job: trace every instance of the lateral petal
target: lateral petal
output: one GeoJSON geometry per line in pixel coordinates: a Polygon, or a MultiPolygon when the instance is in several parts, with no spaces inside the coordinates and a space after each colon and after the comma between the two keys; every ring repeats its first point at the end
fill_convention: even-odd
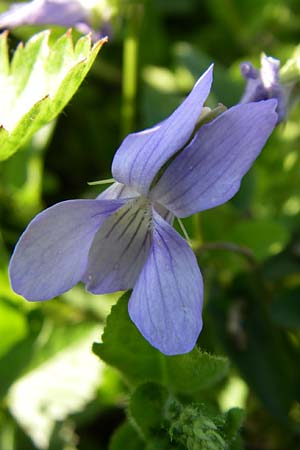
{"type": "Polygon", "coordinates": [[[126,137],[117,151],[112,164],[112,172],[115,179],[124,184],[132,187],[142,194],[146,195],[154,178],[166,161],[186,144],[192,134],[203,105],[209,93],[212,81],[212,65],[197,82],[189,95],[183,102],[166,120],[154,127],[140,132],[131,134],[126,137]]]}
{"type": "Polygon", "coordinates": [[[278,102],[274,99],[255,103],[241,104],[230,109],[211,122],[200,128],[191,142],[170,164],[150,194],[152,198],[161,203],[179,217],[186,217],[194,213],[211,208],[224,203],[234,196],[239,189],[242,178],[250,168],[262,149],[266,141],[276,125],[277,117],[275,110],[278,102]]]}
{"type": "Polygon", "coordinates": [[[114,214],[107,219],[96,234],[91,246],[89,253],[88,267],[83,279],[86,284],[86,289],[92,293],[99,294],[129,289],[133,287],[147,257],[150,246],[151,238],[150,228],[151,218],[151,210],[149,202],[145,203],[145,199],[138,198],[128,202],[114,214]]]}
{"type": "Polygon", "coordinates": [[[9,269],[11,284],[13,290],[31,301],[36,301],[50,299],[68,290],[80,280],[87,266],[88,252],[95,234],[105,219],[123,205],[123,201],[71,200],[56,204],[37,215],[30,223],[18,242],[11,259],[9,269]]]}
{"type": "Polygon", "coordinates": [[[154,211],[154,225],[152,243],[147,260],[133,290],[129,303],[129,315],[143,336],[155,347],[167,355],[173,355],[186,353],[192,350],[195,344],[202,327],[202,316],[203,286],[201,274],[194,254],[189,246],[183,238],[154,211]]]}

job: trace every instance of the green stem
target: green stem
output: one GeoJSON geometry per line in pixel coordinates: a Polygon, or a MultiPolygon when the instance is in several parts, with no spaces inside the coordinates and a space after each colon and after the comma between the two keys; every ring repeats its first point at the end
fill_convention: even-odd
{"type": "Polygon", "coordinates": [[[166,364],[166,360],[164,355],[160,353],[160,357],[161,373],[161,379],[162,383],[166,386],[168,386],[168,374],[166,364]]]}
{"type": "Polygon", "coordinates": [[[123,65],[122,88],[121,128],[122,137],[124,137],[134,129],[136,106],[137,78],[138,52],[138,37],[140,26],[142,9],[140,4],[133,4],[128,6],[128,21],[126,34],[124,42],[123,53],[123,65]]]}
{"type": "Polygon", "coordinates": [[[230,242],[225,242],[219,241],[217,242],[211,242],[203,244],[199,246],[193,247],[193,249],[197,257],[208,251],[218,250],[222,250],[227,251],[231,253],[235,253],[243,257],[247,262],[249,266],[256,278],[257,282],[257,286],[260,286],[262,290],[266,295],[270,292],[270,288],[264,277],[261,267],[254,254],[251,249],[245,246],[241,246],[237,244],[230,242]]]}
{"type": "Polygon", "coordinates": [[[15,448],[15,428],[13,423],[9,421],[10,422],[7,421],[4,425],[3,430],[0,434],[0,448],[3,449],[1,448],[8,450],[14,450],[15,448]]]}
{"type": "Polygon", "coordinates": [[[199,213],[193,215],[193,230],[194,236],[193,236],[195,243],[197,247],[202,245],[203,243],[202,229],[201,222],[201,218],[199,213]]]}
{"type": "Polygon", "coordinates": [[[16,200],[19,205],[25,206],[29,216],[42,208],[42,189],[44,166],[44,153],[51,140],[56,123],[56,119],[39,130],[34,136],[28,145],[27,151],[30,152],[27,162],[27,179],[21,190],[16,195],[16,200]]]}
{"type": "Polygon", "coordinates": [[[211,242],[195,247],[194,251],[198,256],[207,251],[214,250],[223,250],[234,253],[239,254],[245,258],[248,262],[250,266],[257,270],[258,264],[256,260],[255,256],[252,251],[248,247],[242,246],[229,242],[224,242],[218,241],[220,242],[211,242]]]}

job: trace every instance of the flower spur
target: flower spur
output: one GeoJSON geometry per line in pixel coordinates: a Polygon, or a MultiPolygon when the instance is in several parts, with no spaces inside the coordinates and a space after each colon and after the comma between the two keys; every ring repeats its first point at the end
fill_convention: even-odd
{"type": "Polygon", "coordinates": [[[179,107],[164,121],[151,129],[131,134],[124,139],[113,160],[112,173],[116,182],[93,200],[72,200],[59,203],[47,209],[34,218],[19,240],[10,263],[10,276],[12,288],[29,300],[34,301],[49,299],[68,290],[78,282],[83,281],[88,291],[99,294],[122,290],[133,289],[128,306],[131,319],[146,339],[163,353],[168,355],[183,354],[193,349],[202,327],[203,282],[201,274],[194,254],[187,242],[172,228],[173,216],[183,218],[226,202],[238,191],[241,180],[259,154],[277,121],[276,100],[272,100],[236,105],[193,132],[212,84],[212,65],[196,83],[192,91],[179,107]]]}

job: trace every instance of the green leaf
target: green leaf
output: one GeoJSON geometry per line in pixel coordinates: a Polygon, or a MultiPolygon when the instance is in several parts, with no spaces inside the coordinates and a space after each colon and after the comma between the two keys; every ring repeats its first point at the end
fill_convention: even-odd
{"type": "Polygon", "coordinates": [[[234,440],[239,432],[241,428],[245,418],[245,411],[240,408],[235,407],[237,408],[232,408],[225,413],[225,417],[224,434],[226,437],[226,441],[234,440]]]}
{"type": "Polygon", "coordinates": [[[10,411],[16,420],[31,438],[38,448],[47,448],[56,423],[63,421],[71,414],[80,412],[96,397],[96,393],[103,376],[103,364],[91,353],[90,344],[99,328],[93,323],[80,324],[61,328],[53,323],[46,322],[38,336],[34,341],[34,348],[27,348],[27,356],[36,353],[26,373],[15,381],[10,388],[7,397],[7,404],[10,411]]]}
{"type": "Polygon", "coordinates": [[[20,44],[16,50],[10,65],[8,59],[7,33],[1,33],[0,38],[0,95],[1,99],[0,120],[0,161],[8,158],[39,129],[58,115],[76,92],[89,70],[106,39],[102,39],[92,46],[90,36],[86,36],[79,39],[74,49],[70,31],[65,34],[52,44],[49,43],[49,31],[44,31],[33,36],[25,45],[20,44]]]}
{"type": "Polygon", "coordinates": [[[130,400],[129,409],[129,414],[134,420],[141,431],[146,438],[151,436],[161,429],[164,418],[164,413],[165,405],[169,396],[167,389],[161,385],[153,382],[148,382],[137,387],[130,400]]]}
{"type": "Polygon", "coordinates": [[[11,306],[0,299],[0,335],[4,337],[0,341],[0,358],[15,344],[26,336],[28,331],[27,322],[24,314],[11,306]]]}
{"type": "Polygon", "coordinates": [[[165,356],[152,346],[144,339],[130,319],[128,313],[128,301],[130,294],[126,293],[121,297],[116,305],[111,310],[102,338],[103,344],[95,343],[93,347],[94,352],[107,363],[119,369],[131,383],[135,384],[145,381],[154,381],[162,383],[175,392],[193,393],[209,387],[221,380],[227,374],[229,366],[226,358],[213,356],[196,348],[188,354],[175,356],[165,356]]]}
{"type": "Polygon", "coordinates": [[[145,443],[139,436],[137,432],[131,424],[126,422],[117,429],[112,438],[109,446],[109,450],[145,450],[145,443]]]}
{"type": "MultiPolygon", "coordinates": [[[[183,404],[170,394],[166,388],[157,383],[147,382],[137,387],[130,400],[128,411],[129,420],[133,427],[131,431],[136,430],[141,439],[147,443],[146,450],[160,450],[179,449],[196,450],[230,450],[237,449],[240,442],[239,432],[244,416],[243,410],[235,407],[224,414],[219,413],[213,407],[198,403],[183,404]]],[[[123,448],[121,438],[118,442],[119,448],[123,448]]]]}

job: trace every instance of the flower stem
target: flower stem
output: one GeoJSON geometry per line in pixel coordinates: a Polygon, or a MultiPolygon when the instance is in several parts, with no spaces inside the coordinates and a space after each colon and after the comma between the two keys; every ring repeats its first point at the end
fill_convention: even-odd
{"type": "Polygon", "coordinates": [[[123,138],[134,129],[136,106],[137,78],[138,54],[138,36],[140,27],[142,12],[142,5],[138,4],[129,4],[127,10],[128,16],[128,20],[126,33],[123,50],[123,64],[122,87],[122,97],[121,120],[121,132],[123,138]]]}
{"type": "Polygon", "coordinates": [[[166,364],[166,360],[164,355],[160,353],[160,357],[161,373],[161,379],[162,383],[166,386],[168,386],[168,376],[166,364]]]}
{"type": "Polygon", "coordinates": [[[251,267],[257,269],[258,265],[255,256],[252,251],[248,247],[242,246],[229,242],[224,242],[218,241],[220,242],[211,242],[201,245],[194,250],[197,255],[199,255],[207,251],[212,250],[223,250],[239,254],[245,258],[248,262],[251,267]]]}
{"type": "Polygon", "coordinates": [[[203,243],[202,228],[201,224],[201,220],[200,213],[198,213],[193,215],[193,232],[194,236],[193,237],[197,247],[202,245],[203,243]]]}

